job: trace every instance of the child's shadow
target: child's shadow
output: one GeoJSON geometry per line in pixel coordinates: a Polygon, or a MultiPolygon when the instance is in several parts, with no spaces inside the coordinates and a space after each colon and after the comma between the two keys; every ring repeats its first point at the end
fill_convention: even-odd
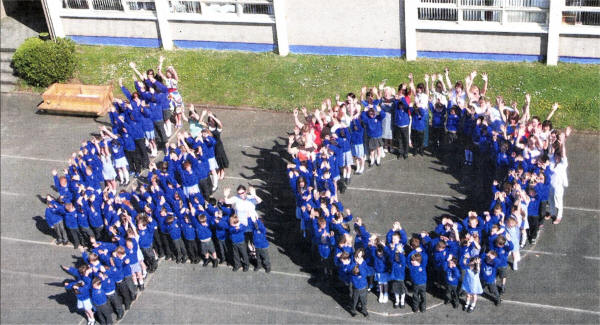
{"type": "Polygon", "coordinates": [[[35,222],[35,225],[38,230],[43,233],[47,235],[53,235],[53,233],[49,227],[46,221],[43,217],[39,216],[35,216],[32,218],[35,222]]]}
{"type": "MultiPolygon", "coordinates": [[[[74,294],[66,291],[55,295],[48,296],[49,299],[54,300],[60,305],[64,305],[68,307],[70,313],[80,313],[76,306],[77,304],[77,300],[74,294]]],[[[64,288],[64,283],[60,282],[56,282],[52,283],[45,283],[50,286],[54,286],[64,288]]]]}
{"type": "Polygon", "coordinates": [[[323,293],[333,298],[344,310],[348,311],[351,303],[351,298],[348,293],[348,288],[345,286],[332,286],[331,281],[320,278],[322,276],[322,272],[321,274],[311,277],[307,282],[312,286],[317,288],[323,293]]]}

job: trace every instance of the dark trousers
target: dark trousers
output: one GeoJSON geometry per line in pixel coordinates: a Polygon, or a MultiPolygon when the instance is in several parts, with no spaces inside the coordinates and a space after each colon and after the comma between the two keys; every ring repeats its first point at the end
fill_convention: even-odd
{"type": "Polygon", "coordinates": [[[444,137],[445,132],[444,127],[432,127],[431,132],[431,143],[432,145],[430,149],[436,151],[438,151],[441,146],[443,145],[444,137]]]}
{"type": "Polygon", "coordinates": [[[124,313],[123,306],[123,302],[120,295],[115,292],[115,293],[108,295],[107,296],[108,299],[111,305],[113,310],[116,314],[118,318],[122,317],[124,313]]]}
{"type": "Polygon", "coordinates": [[[459,303],[458,286],[456,285],[447,284],[446,287],[445,302],[450,302],[454,305],[458,305],[459,303]]]}
{"type": "Polygon", "coordinates": [[[500,300],[500,295],[497,287],[495,283],[487,283],[483,282],[482,284],[483,290],[486,290],[486,288],[488,289],[492,298],[492,300],[496,303],[498,303],[500,300]]]}
{"type": "Polygon", "coordinates": [[[125,150],[124,152],[128,163],[129,165],[129,170],[139,174],[141,172],[142,168],[142,167],[139,163],[136,157],[136,150],[130,151],[125,150]]]}
{"type": "Polygon", "coordinates": [[[164,126],[164,121],[160,120],[161,121],[155,121],[153,122],[155,130],[156,141],[159,148],[164,148],[165,144],[168,140],[164,126]]]}
{"type": "Polygon", "coordinates": [[[57,243],[67,243],[68,241],[68,236],[63,221],[61,221],[57,223],[51,228],[56,232],[57,243]]]}
{"type": "Polygon", "coordinates": [[[267,248],[256,248],[256,250],[257,268],[264,267],[267,272],[269,272],[271,268],[270,260],[267,248]]]}
{"type": "Polygon", "coordinates": [[[173,258],[175,255],[173,250],[171,246],[171,240],[169,234],[165,233],[159,231],[160,238],[164,252],[166,258],[173,258]]]}
{"type": "MultiPolygon", "coordinates": [[[[133,292],[130,287],[127,283],[126,278],[122,280],[123,281],[117,283],[117,291],[121,298],[126,310],[130,308],[132,301],[135,300],[136,295],[134,290],[133,292]]],[[[128,281],[132,281],[130,276],[128,281]]]]}
{"type": "Polygon", "coordinates": [[[424,146],[424,132],[422,131],[418,131],[413,129],[411,132],[411,137],[413,148],[413,152],[416,154],[423,154],[424,146]]]}
{"type": "Polygon", "coordinates": [[[103,235],[104,225],[102,225],[98,227],[92,227],[92,230],[94,234],[94,238],[98,241],[100,241],[103,239],[103,235]]]}
{"type": "Polygon", "coordinates": [[[426,286],[427,285],[424,284],[420,285],[414,285],[413,291],[412,302],[412,308],[414,312],[418,309],[422,310],[423,312],[426,308],[426,286]]]}
{"type": "Polygon", "coordinates": [[[83,240],[81,232],[80,232],[79,228],[67,228],[67,231],[71,238],[73,244],[76,248],[80,246],[83,240]]]}
{"type": "Polygon", "coordinates": [[[165,252],[163,246],[163,244],[161,240],[161,236],[159,232],[160,231],[156,231],[153,237],[153,247],[156,252],[157,252],[158,256],[158,258],[163,257],[165,256],[165,252]]]}
{"type": "Polygon", "coordinates": [[[173,245],[174,245],[176,257],[179,260],[183,260],[184,258],[187,254],[183,241],[180,237],[179,239],[173,240],[172,241],[173,245]]]}
{"type": "Polygon", "coordinates": [[[91,237],[95,237],[94,232],[88,227],[80,227],[80,232],[81,234],[82,244],[87,244],[83,242],[91,243],[90,239],[91,237]]]}
{"type": "Polygon", "coordinates": [[[199,187],[202,194],[205,199],[207,199],[211,196],[212,192],[212,185],[210,180],[209,177],[205,177],[207,178],[200,179],[199,182],[199,187]]]}
{"type": "Polygon", "coordinates": [[[186,239],[184,240],[188,256],[192,262],[199,260],[198,253],[198,246],[196,240],[188,240],[186,239]]]}
{"type": "Polygon", "coordinates": [[[150,247],[146,248],[141,248],[142,253],[144,258],[144,262],[148,268],[148,272],[153,272],[157,269],[158,265],[156,258],[156,257],[152,248],[153,247],[150,247]]]}
{"type": "Polygon", "coordinates": [[[101,305],[97,306],[95,306],[96,310],[96,319],[99,323],[103,325],[106,324],[112,324],[112,311],[108,301],[107,302],[101,305]]]}
{"type": "Polygon", "coordinates": [[[395,141],[397,142],[398,150],[398,155],[404,155],[408,154],[409,146],[409,130],[408,126],[404,127],[395,127],[395,141]]]}
{"type": "Polygon", "coordinates": [[[216,251],[221,262],[224,261],[228,261],[228,251],[229,251],[226,240],[217,240],[219,239],[215,240],[216,244],[216,251]]]}
{"type": "Polygon", "coordinates": [[[532,215],[528,216],[529,227],[530,227],[528,231],[529,233],[529,240],[532,240],[536,238],[539,230],[540,218],[539,216],[530,216],[532,215]]]}
{"type": "Polygon", "coordinates": [[[355,312],[360,301],[362,311],[367,311],[367,288],[365,287],[366,288],[352,290],[352,301],[351,310],[355,312]]]}
{"type": "Polygon", "coordinates": [[[146,145],[145,144],[145,140],[146,139],[143,138],[139,139],[135,139],[136,149],[136,157],[142,168],[144,169],[149,167],[149,159],[146,145]]]}
{"type": "Polygon", "coordinates": [[[234,269],[239,269],[241,265],[244,269],[248,268],[249,261],[248,263],[248,257],[247,246],[245,242],[241,242],[239,243],[233,243],[233,255],[234,269]]]}

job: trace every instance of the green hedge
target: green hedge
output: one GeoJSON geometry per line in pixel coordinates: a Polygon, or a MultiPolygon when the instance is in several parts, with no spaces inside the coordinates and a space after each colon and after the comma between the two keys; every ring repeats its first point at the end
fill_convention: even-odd
{"type": "Polygon", "coordinates": [[[66,81],[72,77],[77,67],[77,58],[75,54],[75,44],[71,39],[59,38],[52,40],[44,41],[37,37],[33,37],[25,40],[25,42],[18,48],[13,56],[13,66],[17,74],[26,82],[30,85],[38,87],[46,87],[53,83],[66,81]]]}

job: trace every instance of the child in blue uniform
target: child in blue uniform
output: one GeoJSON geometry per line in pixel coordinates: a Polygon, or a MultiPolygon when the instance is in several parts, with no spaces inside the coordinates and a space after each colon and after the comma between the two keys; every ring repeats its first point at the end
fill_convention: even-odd
{"type": "Polygon", "coordinates": [[[469,312],[469,313],[473,311],[476,305],[478,295],[483,293],[479,276],[480,266],[480,257],[474,257],[470,259],[467,270],[466,270],[462,285],[462,289],[466,292],[467,296],[466,299],[466,303],[463,310],[469,312]]]}

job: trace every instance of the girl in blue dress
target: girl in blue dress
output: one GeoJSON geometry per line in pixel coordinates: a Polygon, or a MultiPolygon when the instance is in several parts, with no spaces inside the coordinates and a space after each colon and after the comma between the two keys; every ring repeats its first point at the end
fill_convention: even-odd
{"type": "Polygon", "coordinates": [[[470,260],[463,279],[462,288],[466,293],[466,303],[463,309],[468,312],[472,312],[474,310],[477,300],[478,295],[482,294],[483,292],[479,276],[480,266],[480,257],[474,257],[470,259],[470,260]]]}

